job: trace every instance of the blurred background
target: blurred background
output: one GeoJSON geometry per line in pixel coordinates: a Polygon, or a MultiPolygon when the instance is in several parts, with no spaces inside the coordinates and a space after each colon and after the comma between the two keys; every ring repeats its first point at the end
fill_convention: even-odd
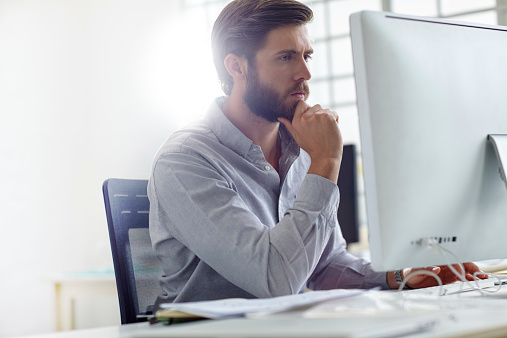
{"type": "MultiPolygon", "coordinates": [[[[213,22],[227,1],[198,0],[0,0],[0,218],[2,233],[0,240],[0,337],[45,333],[60,330],[120,324],[119,314],[101,185],[104,180],[111,177],[147,179],[150,175],[151,163],[158,148],[173,131],[203,114],[214,97],[222,95],[211,58],[209,37],[213,22]],[[58,313],[57,304],[68,311],[58,313]]],[[[342,131],[346,143],[353,143],[360,147],[348,22],[350,13],[367,9],[502,25],[507,24],[507,0],[316,0],[304,2],[314,9],[315,19],[311,27],[315,52],[311,65],[312,73],[310,103],[331,107],[339,112],[342,131]]],[[[360,214],[362,227],[367,228],[363,210],[360,214]]]]}

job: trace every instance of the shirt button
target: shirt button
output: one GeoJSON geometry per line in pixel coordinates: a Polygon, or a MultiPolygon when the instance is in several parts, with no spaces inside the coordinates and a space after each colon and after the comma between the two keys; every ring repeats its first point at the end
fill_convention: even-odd
{"type": "Polygon", "coordinates": [[[272,168],[268,165],[267,165],[263,168],[267,171],[268,171],[272,168]]]}

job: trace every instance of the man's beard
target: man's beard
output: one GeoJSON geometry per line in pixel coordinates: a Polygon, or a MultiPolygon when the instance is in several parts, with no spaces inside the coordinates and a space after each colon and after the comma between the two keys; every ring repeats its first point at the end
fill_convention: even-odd
{"type": "Polygon", "coordinates": [[[299,101],[292,102],[288,102],[288,99],[292,93],[301,92],[305,93],[304,101],[309,97],[309,87],[306,81],[302,80],[283,95],[281,97],[276,90],[268,85],[261,84],[259,80],[257,72],[255,68],[250,68],[246,78],[246,90],[244,96],[244,100],[250,110],[256,115],[270,122],[278,122],[277,117],[284,117],[292,121],[296,107],[299,101]]]}

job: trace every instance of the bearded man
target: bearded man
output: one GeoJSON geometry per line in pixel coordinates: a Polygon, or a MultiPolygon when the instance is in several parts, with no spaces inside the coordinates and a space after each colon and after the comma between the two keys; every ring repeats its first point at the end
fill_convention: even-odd
{"type": "MultiPolygon", "coordinates": [[[[311,77],[309,64],[313,51],[307,25],[314,17],[311,9],[295,0],[236,0],[227,5],[216,20],[212,35],[213,57],[225,96],[214,100],[204,118],[171,135],[156,155],[148,188],[150,203],[150,233],[154,249],[164,268],[161,284],[163,291],[155,303],[196,301],[229,298],[260,298],[294,294],[310,289],[398,287],[394,272],[374,272],[368,261],[357,258],[346,251],[346,244],[339,227],[336,214],[339,201],[338,180],[343,144],[337,113],[318,105],[310,106],[306,103],[309,93],[308,81],[311,77]]],[[[416,276],[408,283],[412,287],[430,286],[427,276],[416,276]]],[[[467,265],[467,270],[475,271],[476,265],[467,265]]],[[[432,267],[433,272],[440,273],[442,268],[432,267]]],[[[455,281],[451,275],[444,282],[455,281]]]]}

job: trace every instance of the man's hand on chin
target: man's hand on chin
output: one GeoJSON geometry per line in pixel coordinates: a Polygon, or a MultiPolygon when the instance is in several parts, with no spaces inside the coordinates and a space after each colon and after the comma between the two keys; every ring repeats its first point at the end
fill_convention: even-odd
{"type": "Polygon", "coordinates": [[[343,149],[343,143],[341,131],[339,127],[339,115],[334,111],[322,107],[318,104],[311,107],[304,101],[300,100],[297,105],[295,111],[292,121],[281,117],[277,119],[284,124],[293,137],[297,144],[309,154],[311,158],[311,164],[308,173],[322,176],[332,181],[337,182],[341,161],[343,149]]]}

